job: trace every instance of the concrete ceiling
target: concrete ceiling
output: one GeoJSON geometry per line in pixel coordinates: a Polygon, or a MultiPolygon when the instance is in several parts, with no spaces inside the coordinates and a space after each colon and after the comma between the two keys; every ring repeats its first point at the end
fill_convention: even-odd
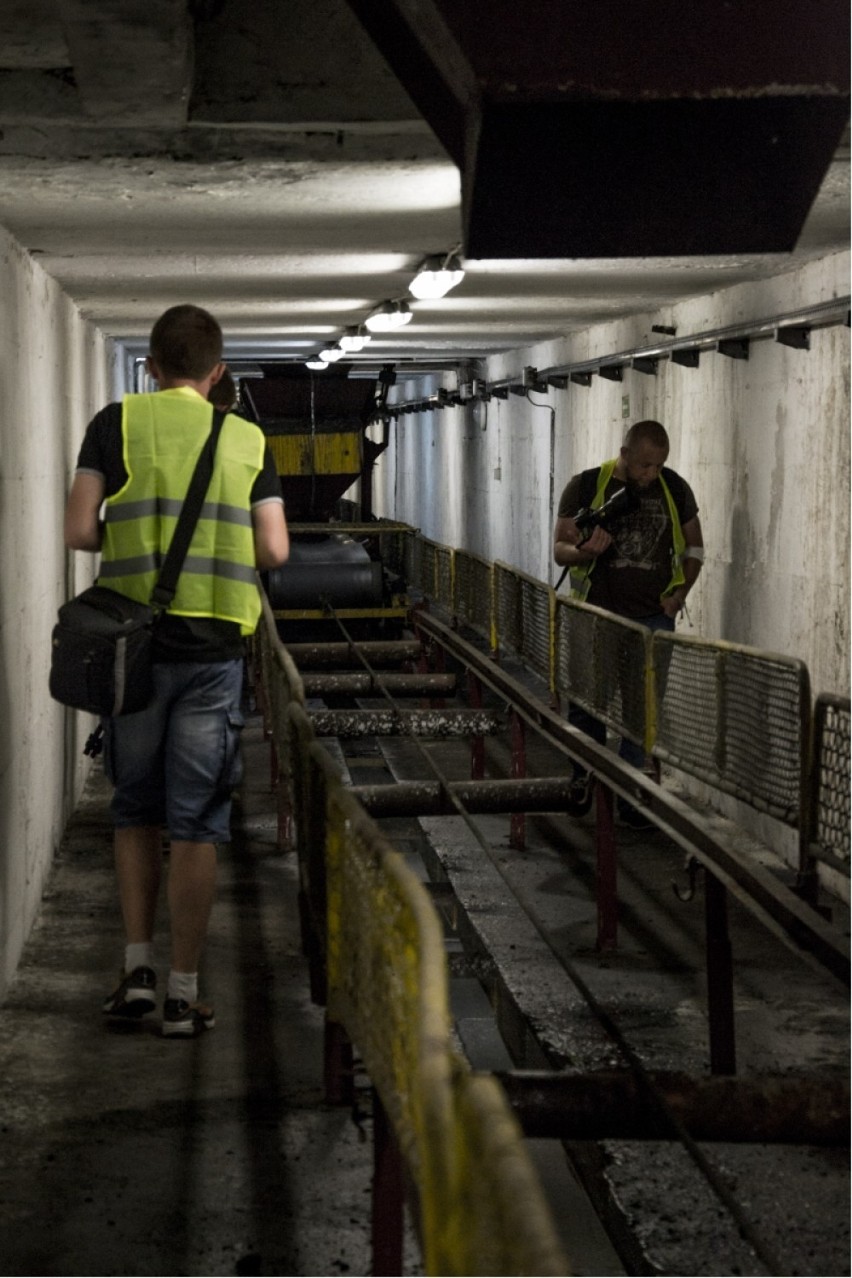
{"type": "MultiPolygon", "coordinates": [[[[513,189],[526,190],[525,225],[505,209],[498,230],[511,252],[502,258],[472,257],[464,248],[483,236],[475,219],[503,198],[493,159],[463,140],[488,135],[489,74],[504,71],[513,32],[507,15],[501,41],[489,42],[483,21],[496,7],[457,0],[454,6],[387,0],[370,6],[338,0],[199,0],[186,7],[167,0],[5,0],[0,10],[0,221],[64,288],[87,318],[134,350],[143,350],[152,319],[169,304],[188,300],[209,307],[224,325],[230,359],[299,359],[336,338],[385,299],[407,298],[409,281],[423,257],[461,247],[467,274],[460,286],[441,301],[410,301],[414,319],[400,334],[377,337],[362,358],[428,364],[522,347],[626,314],[658,309],[681,299],[787,270],[849,244],[848,98],[833,65],[819,75],[826,45],[846,51],[844,5],[815,0],[816,7],[768,0],[695,0],[701,10],[798,14],[824,35],[815,52],[798,28],[777,42],[777,61],[764,51],[755,96],[795,97],[794,76],[809,75],[807,98],[822,121],[807,150],[826,152],[805,188],[801,165],[790,162],[787,183],[809,210],[790,250],[660,255],[659,237],[647,234],[656,255],[592,257],[549,243],[546,257],[520,257],[538,219],[561,195],[549,180],[573,158],[554,147],[551,118],[556,78],[570,74],[562,59],[537,88],[527,41],[522,57],[524,100],[549,121],[548,155],[514,123],[506,132],[530,147],[530,164],[513,189]],[[457,71],[450,100],[431,94],[440,51],[457,71]],[[438,51],[418,26],[425,14],[443,34],[438,51]],[[791,46],[812,49],[808,66],[790,66],[791,46]],[[465,72],[480,89],[474,106],[459,88],[465,72]],[[453,129],[440,111],[458,110],[453,129]]],[[[496,6],[503,15],[528,13],[544,61],[555,17],[578,24],[578,5],[496,6]]],[[[616,151],[602,168],[595,199],[624,205],[630,194],[616,151]]],[[[613,99],[616,61],[611,51],[602,60],[598,100],[613,99]]],[[[647,99],[648,85],[618,82],[619,108],[647,99]]],[[[668,103],[688,95],[689,68],[676,84],[657,82],[668,103]]],[[[628,238],[633,253],[644,243],[641,219],[628,238]]],[[[742,93],[731,79],[718,98],[742,93]]],[[[733,138],[730,172],[740,167],[733,138]]],[[[741,151],[755,165],[743,133],[741,151]]]]}

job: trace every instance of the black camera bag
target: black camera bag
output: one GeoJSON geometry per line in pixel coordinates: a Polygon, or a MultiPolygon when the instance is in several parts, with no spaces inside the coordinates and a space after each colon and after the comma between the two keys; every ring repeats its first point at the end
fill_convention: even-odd
{"type": "Polygon", "coordinates": [[[53,629],[49,689],[53,698],[67,706],[103,716],[125,715],[144,709],[153,698],[153,642],[156,619],[173,599],[181,570],[211,478],[215,450],[225,414],[214,409],[211,432],[199,455],[162,568],[148,604],[135,601],[102,585],[94,585],[59,608],[57,625],[53,629]]]}
{"type": "Polygon", "coordinates": [[[103,586],[95,585],[60,607],[57,622],[52,634],[52,654],[49,687],[52,696],[65,705],[103,716],[114,716],[136,712],[149,704],[153,695],[152,646],[155,611],[150,605],[139,603],[103,586]]]}

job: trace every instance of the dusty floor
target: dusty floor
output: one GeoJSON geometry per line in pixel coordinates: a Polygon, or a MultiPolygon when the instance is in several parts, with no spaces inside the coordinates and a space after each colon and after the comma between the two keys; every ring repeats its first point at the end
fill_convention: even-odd
{"type": "MultiPolygon", "coordinates": [[[[245,733],[246,778],[235,810],[234,842],[221,853],[221,877],[203,973],[203,993],[217,1005],[217,1028],[199,1041],[164,1041],[155,1016],[128,1032],[111,1032],[103,1025],[99,1005],[112,986],[123,950],[111,864],[108,789],[98,773],[71,823],[23,962],[0,1017],[0,1274],[367,1275],[370,1264],[371,1121],[367,1078],[359,1075],[356,1111],[327,1106],[322,1093],[322,1010],[311,1004],[298,927],[296,858],[277,855],[267,747],[255,717],[245,733]]],[[[595,952],[590,821],[530,824],[529,850],[520,857],[508,847],[505,818],[487,820],[496,856],[583,971],[612,1011],[621,1010],[649,1062],[703,1072],[707,1065],[700,962],[694,925],[701,908],[681,905],[670,890],[684,859],[666,840],[630,836],[624,846],[619,879],[623,907],[620,951],[604,960],[595,952]]],[[[717,1209],[687,1188],[694,1171],[673,1148],[607,1141],[601,1153],[613,1199],[638,1240],[630,1271],[675,1274],[765,1273],[717,1209]]],[[[421,874],[426,831],[465,908],[492,937],[504,984],[540,1025],[541,1042],[589,1069],[612,1057],[560,975],[522,948],[517,918],[503,915],[508,894],[450,819],[390,824],[387,833],[421,874]]],[[[716,1146],[721,1171],[755,1206],[759,1222],[781,1246],[785,1273],[848,1274],[848,1152],[716,1146]]],[[[832,989],[789,966],[744,917],[737,917],[739,1041],[745,1070],[845,1068],[848,1009],[832,989]]],[[[575,1273],[613,1275],[625,1272],[566,1164],[559,1141],[529,1142],[575,1273]]],[[[493,1008],[450,938],[451,994],[459,1040],[478,1069],[510,1069],[513,1060],[496,1031],[493,1008]]],[[[417,1246],[409,1233],[403,1273],[423,1273],[417,1246]]],[[[158,931],[160,972],[166,978],[166,932],[164,919],[158,931]]],[[[384,751],[393,771],[404,762],[402,747],[384,751]]],[[[375,758],[355,781],[377,780],[375,758]]]]}
{"type": "MultiPolygon", "coordinates": [[[[247,774],[232,845],[222,851],[220,884],[202,976],[204,994],[216,1004],[217,1028],[197,1041],[163,1040],[156,1014],[126,1032],[109,1032],[99,1011],[123,956],[111,864],[107,786],[96,779],[71,824],[23,963],[0,1016],[0,1272],[11,1275],[224,1274],[329,1275],[370,1273],[371,1126],[365,1079],[360,1127],[350,1111],[325,1105],[322,1090],[322,1011],[311,1005],[298,931],[296,859],[274,855],[274,816],[270,816],[268,752],[255,725],[246,731],[247,774]]],[[[165,924],[158,933],[161,982],[167,974],[165,924]]],[[[415,1248],[406,1272],[420,1272],[415,1248]]]]}

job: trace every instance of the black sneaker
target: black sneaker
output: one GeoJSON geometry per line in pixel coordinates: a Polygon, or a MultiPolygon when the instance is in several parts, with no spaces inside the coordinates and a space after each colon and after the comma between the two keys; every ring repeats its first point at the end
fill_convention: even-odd
{"type": "Polygon", "coordinates": [[[635,831],[648,831],[656,828],[653,821],[637,809],[631,806],[624,806],[618,808],[618,820],[620,825],[635,831]]]}
{"type": "Polygon", "coordinates": [[[594,778],[588,773],[580,773],[575,775],[570,784],[568,800],[565,805],[565,810],[568,815],[578,817],[585,815],[590,811],[592,803],[594,787],[594,778]]]}
{"type": "Polygon", "coordinates": [[[119,985],[115,991],[104,1003],[102,1008],[103,1014],[110,1018],[119,1020],[138,1019],[156,1008],[156,973],[147,966],[139,966],[128,974],[122,973],[119,985]]]}
{"type": "Polygon", "coordinates": [[[164,1006],[162,1032],[165,1037],[194,1037],[213,1027],[215,1023],[215,1016],[213,1008],[199,1003],[189,1004],[186,1000],[166,998],[164,1006]]]}

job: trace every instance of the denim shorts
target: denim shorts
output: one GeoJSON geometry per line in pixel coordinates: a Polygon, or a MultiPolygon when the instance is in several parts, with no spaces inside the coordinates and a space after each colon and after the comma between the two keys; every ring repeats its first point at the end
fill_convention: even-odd
{"type": "Polygon", "coordinates": [[[231,792],[241,777],[240,734],[244,721],[240,710],[244,664],[241,659],[214,663],[154,663],[155,698],[149,707],[139,712],[105,721],[105,772],[116,788],[110,808],[116,827],[165,826],[172,840],[220,843],[230,841],[231,792]]]}

